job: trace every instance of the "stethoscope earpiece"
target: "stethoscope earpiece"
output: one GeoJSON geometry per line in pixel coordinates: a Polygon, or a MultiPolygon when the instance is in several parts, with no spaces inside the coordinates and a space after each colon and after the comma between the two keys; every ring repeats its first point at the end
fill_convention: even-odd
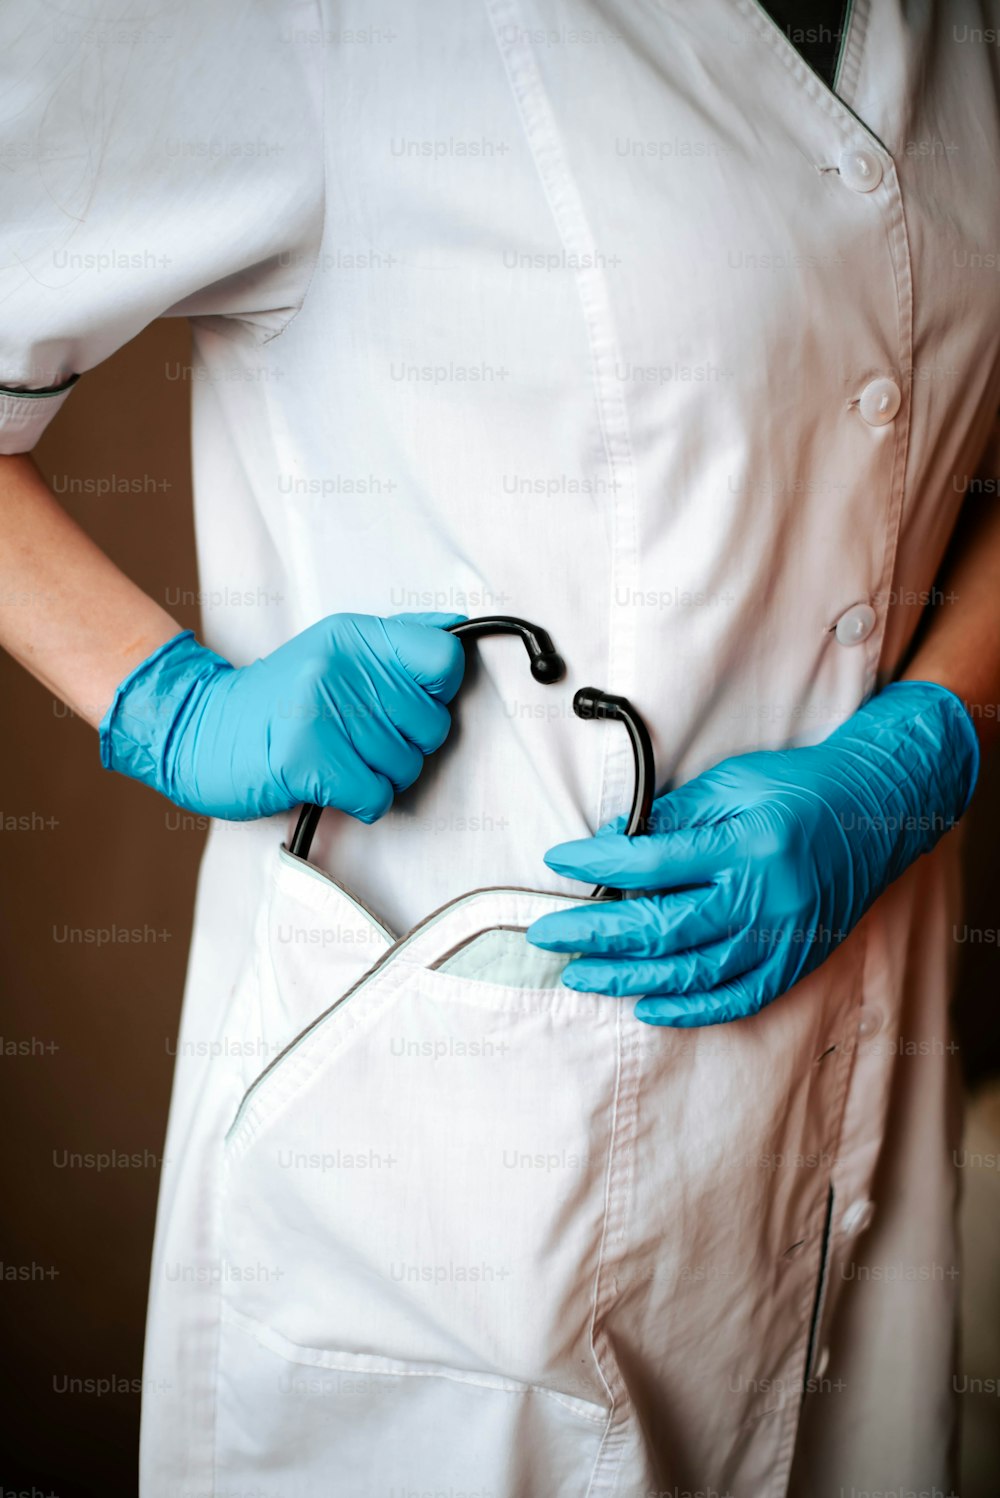
{"type": "Polygon", "coordinates": [[[542,684],[554,684],[565,676],[565,664],[546,631],[521,618],[500,615],[469,620],[447,627],[449,632],[464,640],[473,640],[485,635],[514,634],[521,638],[528,653],[532,675],[542,684]]]}
{"type": "MultiPolygon", "coordinates": [[[[573,697],[574,712],[582,719],[609,719],[622,722],[628,733],[633,752],[635,778],[631,810],[624,831],[630,837],[648,833],[654,792],[655,766],[651,740],[644,721],[626,697],[609,694],[595,688],[586,687],[578,690],[573,697]]],[[[598,885],[592,892],[594,898],[609,896],[621,898],[622,892],[598,885]]]]}
{"type": "Polygon", "coordinates": [[[530,668],[533,676],[542,684],[553,684],[561,680],[565,673],[565,664],[561,656],[555,653],[535,655],[532,659],[530,668]]]}

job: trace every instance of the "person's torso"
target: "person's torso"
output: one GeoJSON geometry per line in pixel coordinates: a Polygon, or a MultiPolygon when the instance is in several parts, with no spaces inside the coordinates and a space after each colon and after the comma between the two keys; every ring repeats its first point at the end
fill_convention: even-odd
{"type": "Polygon", "coordinates": [[[579,722],[570,709],[574,689],[587,684],[630,696],[650,726],[661,787],[682,780],[733,751],[820,739],[891,671],[912,634],[999,400],[1000,199],[985,188],[997,149],[996,57],[975,33],[975,7],[932,5],[914,22],[897,5],[854,4],[833,95],[762,8],[745,0],[709,0],[696,8],[618,0],[492,0],[480,9],[445,0],[426,10],[390,6],[375,27],[363,5],[328,10],[325,37],[288,27],[281,42],[325,74],[326,213],[302,308],[270,343],[209,320],[195,324],[205,379],[195,380],[199,542],[209,644],[246,661],[328,612],[437,609],[522,615],[548,628],[569,669],[563,684],[537,685],[515,643],[489,640],[470,661],[448,744],[377,827],[326,814],[314,855],[400,928],[460,891],[494,882],[567,889],[542,864],[544,849],[627,808],[631,755],[618,725],[579,722]]]}

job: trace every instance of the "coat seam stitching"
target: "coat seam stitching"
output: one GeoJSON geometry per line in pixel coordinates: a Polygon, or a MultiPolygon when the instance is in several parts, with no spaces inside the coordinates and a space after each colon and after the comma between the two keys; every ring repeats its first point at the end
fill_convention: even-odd
{"type": "MultiPolygon", "coordinates": [[[[529,29],[519,18],[518,0],[484,0],[528,149],[556,230],[564,248],[590,255],[594,267],[590,274],[578,269],[574,277],[590,359],[591,386],[605,459],[612,477],[615,498],[610,512],[614,536],[611,549],[612,584],[607,605],[607,652],[611,681],[617,691],[631,692],[635,661],[635,629],[627,613],[615,609],[615,576],[624,565],[634,574],[638,566],[638,529],[634,463],[628,413],[623,393],[616,418],[603,369],[608,355],[617,356],[617,336],[588,218],[565,154],[546,88],[529,41],[509,42],[502,39],[502,13],[511,17],[514,37],[527,39],[529,29]],[[626,682],[617,682],[614,664],[631,649],[626,682]],[[624,474],[626,501],[618,501],[619,473],[624,474]],[[630,505],[630,514],[623,515],[624,505],[630,505]],[[616,646],[616,635],[626,637],[616,646]]],[[[606,734],[603,748],[598,820],[607,820],[609,799],[622,796],[627,778],[626,749],[606,734]]]]}
{"type": "MultiPolygon", "coordinates": [[[[838,1153],[843,1132],[851,1079],[853,1075],[857,1048],[852,1045],[847,1050],[847,1062],[841,1067],[842,1074],[832,1108],[836,1121],[830,1137],[832,1161],[826,1189],[815,1210],[816,1226],[821,1233],[827,1210],[828,1194],[833,1188],[838,1153]]],[[[788,1403],[795,1419],[786,1416],[787,1428],[779,1444],[779,1453],[775,1465],[776,1473],[771,1498],[786,1498],[801,1422],[803,1401],[801,1397],[788,1403]]],[[[805,1324],[805,1337],[800,1339],[800,1346],[796,1356],[796,1366],[802,1364],[803,1398],[810,1369],[806,1366],[812,1306],[817,1292],[823,1289],[814,1276],[808,1283],[800,1305],[799,1317],[805,1324]]],[[[857,976],[854,992],[863,987],[868,947],[868,931],[862,927],[857,930],[855,969],[857,976]]],[[[832,1267],[836,1230],[835,1220],[831,1215],[829,1238],[827,1244],[827,1258],[832,1267]]],[[[822,1305],[816,1327],[816,1344],[822,1345],[822,1305]]],[[[853,1015],[860,1002],[856,1000],[848,1008],[848,1016],[853,1015]]],[[[821,1257],[818,1273],[823,1274],[824,1265],[821,1257]]],[[[837,1194],[834,1190],[834,1212],[836,1208],[837,1194]]]]}
{"type": "MultiPolygon", "coordinates": [[[[457,1368],[401,1367],[367,1370],[376,1377],[399,1378],[439,1378],[520,1397],[536,1393],[552,1400],[577,1417],[595,1425],[604,1425],[608,1413],[600,1406],[593,1406],[594,1414],[580,1407],[586,1402],[568,1397],[561,1391],[528,1381],[506,1379],[501,1375],[490,1377],[477,1376],[476,1371],[457,1368]]],[[[254,1317],[240,1311],[224,1297],[220,1297],[222,1310],[220,1319],[246,1333],[259,1345],[285,1361],[301,1366],[347,1370],[356,1367],[349,1349],[320,1349],[293,1343],[279,1333],[274,1334],[283,1342],[303,1354],[316,1353],[321,1354],[321,1360],[306,1357],[296,1358],[293,1352],[284,1353],[256,1332],[256,1327],[267,1333],[271,1329],[254,1317]]],[[[377,1354],[383,1361],[404,1362],[377,1354]]]]}
{"type": "Polygon", "coordinates": [[[889,239],[894,282],[896,289],[896,313],[899,360],[899,374],[905,393],[900,425],[894,432],[893,468],[889,502],[883,530],[883,553],[878,595],[883,602],[879,629],[874,632],[866,663],[865,695],[874,687],[882,655],[889,620],[889,589],[895,569],[904,504],[913,396],[912,360],[913,356],[913,286],[910,248],[900,187],[893,163],[893,213],[889,239]]]}
{"type": "MultiPolygon", "coordinates": [[[[319,67],[321,82],[321,98],[320,121],[322,152],[322,201],[314,254],[307,279],[300,298],[283,323],[261,340],[261,347],[266,346],[280,338],[298,318],[309,298],[317,277],[327,226],[329,169],[327,142],[327,115],[329,90],[328,77],[329,70],[324,64],[319,67]]],[[[324,25],[322,0],[313,0],[313,9],[321,36],[324,32],[324,25]]],[[[318,53],[326,52],[324,48],[317,48],[318,53]]]]}

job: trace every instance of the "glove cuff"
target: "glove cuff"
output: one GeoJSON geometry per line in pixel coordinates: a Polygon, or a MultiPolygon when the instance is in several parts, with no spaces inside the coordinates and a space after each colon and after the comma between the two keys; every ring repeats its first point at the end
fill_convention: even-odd
{"type": "Polygon", "coordinates": [[[965,813],[974,793],[978,780],[981,756],[978,735],[966,704],[950,689],[935,681],[908,679],[889,683],[872,702],[895,698],[894,706],[905,709],[907,719],[916,726],[919,719],[931,716],[934,720],[942,751],[941,760],[942,779],[952,794],[954,810],[952,822],[957,823],[965,813]]]}
{"type": "Polygon", "coordinates": [[[196,640],[192,630],[184,630],[167,641],[131,671],[117,687],[111,703],[98,727],[102,766],[150,785],[164,794],[170,795],[169,754],[180,727],[194,712],[205,684],[223,671],[233,670],[229,663],[196,640]]]}

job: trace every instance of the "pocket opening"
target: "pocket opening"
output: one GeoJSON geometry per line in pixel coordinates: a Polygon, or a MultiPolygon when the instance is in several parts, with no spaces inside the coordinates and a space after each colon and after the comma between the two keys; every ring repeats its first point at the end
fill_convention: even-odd
{"type": "Polygon", "coordinates": [[[813,1374],[818,1354],[817,1345],[831,1267],[831,1243],[834,1202],[834,1190],[832,1184],[828,1188],[827,1202],[821,1244],[820,1260],[810,1324],[804,1368],[804,1379],[803,1398],[806,1385],[813,1374]]]}

